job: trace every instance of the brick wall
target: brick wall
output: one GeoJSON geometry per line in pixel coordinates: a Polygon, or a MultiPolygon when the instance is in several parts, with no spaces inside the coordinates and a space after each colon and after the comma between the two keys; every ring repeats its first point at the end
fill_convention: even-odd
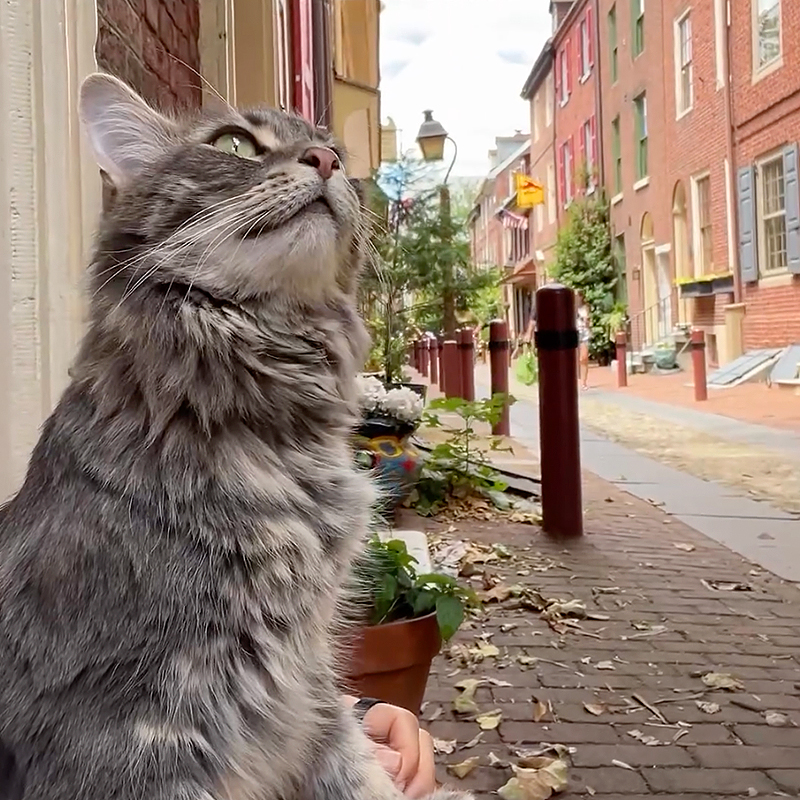
{"type": "MultiPolygon", "coordinates": [[[[667,174],[667,151],[665,95],[665,84],[672,58],[664,37],[664,11],[661,3],[646,2],[644,18],[644,49],[635,58],[633,51],[631,0],[598,0],[598,31],[601,70],[603,155],[606,183],[612,195],[614,178],[612,122],[619,117],[622,191],[613,198],[611,210],[613,236],[624,235],[629,313],[633,318],[654,301],[645,301],[645,280],[651,280],[657,286],[656,276],[645,277],[641,243],[645,215],[650,215],[654,245],[672,243],[672,183],[667,174]],[[644,91],[646,99],[648,168],[648,177],[637,182],[636,165],[635,99],[644,91]],[[609,13],[614,6],[616,12],[617,50],[617,80],[612,82],[609,24],[609,13]]],[[[672,42],[671,29],[667,41],[672,42]]]]}
{"type": "MultiPolygon", "coordinates": [[[[752,22],[750,3],[732,3],[731,40],[734,99],[733,110],[737,166],[751,165],[758,158],[791,142],[800,142],[800,49],[793,44],[800,39],[800,4],[786,0],[781,3],[781,32],[782,50],[780,63],[754,76],[752,22]]],[[[749,283],[744,286],[745,315],[744,324],[745,346],[749,348],[782,345],[788,342],[800,342],[800,276],[781,275],[763,278],[757,283],[749,283]]]]}
{"type": "Polygon", "coordinates": [[[199,41],[199,0],[97,0],[98,14],[98,36],[96,50],[99,66],[126,81],[147,99],[165,109],[185,107],[197,107],[201,103],[199,41]]]}

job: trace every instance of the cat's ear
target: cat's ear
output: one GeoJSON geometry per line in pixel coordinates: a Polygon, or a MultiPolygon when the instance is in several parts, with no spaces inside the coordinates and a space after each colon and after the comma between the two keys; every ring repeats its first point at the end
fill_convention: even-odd
{"type": "Polygon", "coordinates": [[[175,129],[173,123],[151,108],[123,82],[110,75],[97,73],[89,76],[83,82],[80,93],[80,116],[93,148],[98,165],[106,172],[117,186],[123,185],[145,166],[158,158],[174,139],[175,129]]]}

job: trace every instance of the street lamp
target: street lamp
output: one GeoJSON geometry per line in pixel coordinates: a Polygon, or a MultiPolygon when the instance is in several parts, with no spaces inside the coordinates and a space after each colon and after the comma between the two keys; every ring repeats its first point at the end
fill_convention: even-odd
{"type": "Polygon", "coordinates": [[[449,135],[441,123],[434,119],[432,110],[425,110],[423,122],[420,127],[416,140],[425,161],[443,161],[445,141],[449,140],[454,146],[454,153],[452,161],[446,173],[443,184],[446,184],[457,157],[457,144],[449,135]]]}
{"type": "MultiPolygon", "coordinates": [[[[440,211],[444,238],[452,237],[450,197],[449,190],[446,184],[456,160],[458,151],[456,143],[449,135],[441,123],[434,119],[432,110],[425,110],[423,122],[419,130],[416,140],[425,161],[443,161],[445,140],[449,140],[454,145],[454,155],[439,189],[440,201],[440,211]]],[[[454,339],[456,327],[456,299],[453,270],[453,265],[449,260],[444,266],[443,307],[443,326],[446,339],[454,339]]]]}

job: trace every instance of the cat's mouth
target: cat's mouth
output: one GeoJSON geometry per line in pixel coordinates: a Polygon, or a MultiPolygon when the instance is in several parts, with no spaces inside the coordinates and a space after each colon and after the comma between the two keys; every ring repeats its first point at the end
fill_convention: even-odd
{"type": "Polygon", "coordinates": [[[252,226],[247,229],[242,236],[243,239],[256,239],[281,227],[291,221],[296,219],[302,215],[324,215],[330,218],[335,218],[335,213],[330,203],[324,196],[320,196],[299,209],[297,212],[287,219],[279,226],[271,225],[262,225],[252,226]]]}

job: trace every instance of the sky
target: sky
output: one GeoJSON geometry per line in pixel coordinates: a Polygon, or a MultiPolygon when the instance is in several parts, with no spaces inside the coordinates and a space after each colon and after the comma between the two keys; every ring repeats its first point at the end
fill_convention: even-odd
{"type": "MultiPolygon", "coordinates": [[[[411,150],[425,109],[430,109],[457,143],[459,154],[452,174],[466,176],[482,176],[489,170],[488,154],[496,136],[511,135],[517,130],[530,132],[529,105],[519,97],[521,89],[550,32],[549,0],[385,0],[381,17],[381,101],[383,122],[391,116],[399,130],[399,143],[402,151],[411,150]]],[[[452,159],[452,145],[447,143],[446,159],[452,159]]]]}

